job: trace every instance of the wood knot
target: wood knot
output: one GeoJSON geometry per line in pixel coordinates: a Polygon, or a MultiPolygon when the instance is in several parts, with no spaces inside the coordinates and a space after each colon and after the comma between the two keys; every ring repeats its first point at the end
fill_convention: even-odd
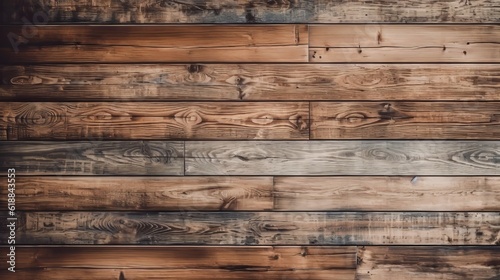
{"type": "Polygon", "coordinates": [[[202,72],[204,67],[202,66],[204,65],[198,65],[193,64],[189,65],[187,69],[189,73],[194,74],[194,73],[198,73],[202,72]]]}

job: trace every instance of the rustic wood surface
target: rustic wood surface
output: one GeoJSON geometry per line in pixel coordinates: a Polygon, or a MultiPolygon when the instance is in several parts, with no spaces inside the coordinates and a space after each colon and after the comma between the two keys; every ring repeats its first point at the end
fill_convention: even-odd
{"type": "Polygon", "coordinates": [[[429,0],[417,1],[411,0],[402,2],[392,0],[376,1],[370,2],[357,0],[347,1],[312,0],[308,1],[258,1],[242,0],[238,1],[224,0],[191,0],[160,2],[153,0],[102,0],[98,1],[88,0],[69,0],[62,2],[54,2],[50,0],[22,0],[18,1],[3,1],[0,10],[1,22],[23,24],[22,16],[32,20],[34,15],[39,15],[38,22],[44,22],[61,24],[78,22],[83,23],[238,23],[344,23],[348,22],[361,23],[397,22],[402,23],[468,23],[489,22],[496,23],[500,17],[500,9],[496,0],[459,1],[447,0],[437,2],[429,0]]]}
{"type": "MultiPolygon", "coordinates": [[[[25,212],[19,211],[16,244],[22,245],[37,244],[42,245],[113,244],[174,245],[178,244],[207,245],[384,245],[388,244],[411,245],[499,245],[500,213],[496,212],[270,212],[100,212],[25,212]]],[[[4,241],[6,233],[2,233],[4,241]]]]}
{"type": "Polygon", "coordinates": [[[499,90],[500,69],[498,65],[492,64],[457,65],[453,64],[370,64],[363,65],[347,64],[184,64],[133,64],[125,66],[110,64],[73,64],[56,65],[44,64],[42,65],[30,65],[0,66],[0,100],[65,100],[69,101],[98,100],[106,101],[115,100],[238,100],[325,100],[346,101],[355,100],[366,101],[370,100],[457,101],[489,101],[500,100],[499,90]]]}
{"type": "Polygon", "coordinates": [[[95,103],[45,103],[6,102],[0,104],[0,128],[5,132],[0,135],[0,140],[69,140],[85,138],[119,140],[142,139],[154,140],[173,139],[309,139],[309,103],[304,102],[286,103],[157,103],[148,102],[134,103],[130,102],[111,103],[107,102],[95,103]]]}
{"type": "Polygon", "coordinates": [[[311,139],[471,139],[496,140],[500,139],[500,103],[495,102],[382,102],[312,102],[311,106],[311,139]]]}

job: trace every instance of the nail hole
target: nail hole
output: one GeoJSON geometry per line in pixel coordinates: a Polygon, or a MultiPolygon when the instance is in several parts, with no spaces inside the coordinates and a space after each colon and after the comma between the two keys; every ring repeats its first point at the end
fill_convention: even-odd
{"type": "Polygon", "coordinates": [[[359,48],[358,53],[361,54],[362,52],[361,48],[360,50],[359,48]]]}
{"type": "Polygon", "coordinates": [[[464,53],[462,54],[467,55],[467,52],[465,51],[462,52],[464,53]]]}

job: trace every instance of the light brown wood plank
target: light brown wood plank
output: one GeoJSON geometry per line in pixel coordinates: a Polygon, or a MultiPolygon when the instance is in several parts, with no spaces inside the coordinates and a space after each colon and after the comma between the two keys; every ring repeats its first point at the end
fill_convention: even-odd
{"type": "MultiPolygon", "coordinates": [[[[271,177],[82,177],[61,176],[53,177],[31,177],[17,176],[16,181],[16,209],[21,210],[51,211],[56,210],[113,210],[156,211],[243,210],[271,210],[273,206],[272,193],[273,181],[271,177]]],[[[0,206],[7,209],[7,191],[5,187],[1,192],[0,206]]]]}
{"type": "Polygon", "coordinates": [[[0,167],[4,170],[15,168],[16,174],[23,175],[184,175],[183,142],[135,141],[98,141],[87,137],[87,141],[71,142],[45,142],[41,141],[35,142],[2,142],[0,146],[0,167]]]}
{"type": "Polygon", "coordinates": [[[134,63],[149,62],[153,63],[164,62],[209,62],[213,61],[222,62],[308,62],[308,36],[307,25],[279,25],[211,26],[207,25],[203,26],[144,26],[130,25],[126,26],[92,25],[54,26],[41,25],[37,27],[37,35],[25,40],[17,38],[23,31],[22,26],[0,26],[0,36],[5,37],[9,34],[17,34],[8,36],[13,40],[4,40],[0,42],[0,62],[5,63],[62,63],[91,62],[134,63]]]}
{"type": "Polygon", "coordinates": [[[274,210],[281,211],[500,211],[500,177],[423,177],[419,176],[397,177],[275,177],[274,195],[274,210]]]}
{"type": "Polygon", "coordinates": [[[481,62],[485,63],[500,62],[500,26],[496,25],[365,25],[359,24],[355,25],[310,25],[310,62],[456,62],[460,63],[469,62],[481,62]]]}
{"type": "Polygon", "coordinates": [[[418,246],[406,247],[402,246],[384,247],[379,247],[367,246],[359,249],[358,254],[358,262],[357,275],[356,279],[362,280],[387,279],[444,279],[448,280],[469,279],[498,279],[500,262],[500,255],[497,247],[456,247],[452,246],[442,247],[432,247],[418,246]]]}
{"type": "Polygon", "coordinates": [[[312,102],[311,107],[311,139],[470,139],[495,140],[500,139],[500,102],[382,102],[312,102]]]}
{"type": "MultiPolygon", "coordinates": [[[[86,0],[70,0],[55,3],[49,0],[18,0],[16,1],[3,1],[0,15],[3,23],[23,23],[22,18],[24,16],[31,20],[36,12],[43,11],[46,15],[46,21],[52,23],[72,23],[76,22],[87,23],[294,23],[299,22],[322,23],[366,22],[370,23],[389,22],[412,23],[471,23],[486,22],[497,23],[500,16],[500,9],[496,0],[457,1],[450,0],[442,1],[421,0],[397,1],[363,1],[359,0],[343,1],[316,0],[302,1],[256,1],[244,0],[240,1],[222,0],[195,0],[173,1],[166,3],[149,0],[136,1],[130,0],[102,0],[98,1],[86,0]]],[[[37,20],[45,22],[43,17],[37,20]]]]}
{"type": "Polygon", "coordinates": [[[380,65],[298,64],[130,64],[126,66],[110,64],[73,64],[49,65],[30,65],[0,66],[0,100],[34,101],[39,100],[69,101],[98,100],[239,100],[365,100],[443,100],[452,101],[479,100],[483,101],[500,100],[500,66],[493,64],[456,65],[452,64],[395,64],[380,65]]]}
{"type": "Polygon", "coordinates": [[[19,102],[6,102],[0,104],[0,140],[48,140],[52,139],[67,140],[78,140],[83,138],[121,140],[143,139],[148,140],[177,139],[309,139],[309,103],[302,102],[296,103],[177,103],[143,102],[139,103],[127,102],[114,103],[110,102],[94,103],[57,103],[33,102],[29,103],[19,102]]]}
{"type": "Polygon", "coordinates": [[[219,141],[192,141],[186,142],[186,175],[365,175],[406,175],[410,176],[421,175],[500,175],[500,141],[379,141],[251,141],[241,142],[219,141]]]}
{"type": "Polygon", "coordinates": [[[69,244],[73,245],[84,244],[143,244],[166,245],[182,244],[187,245],[320,245],[382,245],[387,244],[410,245],[488,245],[499,244],[500,212],[337,212],[189,212],[185,213],[165,212],[18,212],[16,244],[20,245],[33,244],[46,245],[69,244]]]}

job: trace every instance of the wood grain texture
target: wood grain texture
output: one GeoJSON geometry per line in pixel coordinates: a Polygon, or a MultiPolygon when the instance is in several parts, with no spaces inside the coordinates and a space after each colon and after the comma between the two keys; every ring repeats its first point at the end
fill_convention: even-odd
{"type": "Polygon", "coordinates": [[[67,101],[156,100],[325,100],[345,101],[354,100],[434,100],[459,101],[474,100],[489,101],[500,100],[500,66],[493,64],[456,65],[452,64],[388,64],[384,65],[292,64],[130,64],[126,66],[110,64],[69,64],[57,65],[43,64],[32,65],[0,66],[0,100],[34,101],[39,100],[67,101]]]}
{"type": "Polygon", "coordinates": [[[432,62],[482,62],[487,63],[500,62],[500,26],[496,25],[359,25],[310,25],[310,62],[317,62],[432,62]]]}
{"type": "Polygon", "coordinates": [[[25,175],[184,175],[183,142],[128,141],[95,141],[89,138],[87,141],[69,142],[10,142],[4,141],[0,147],[0,167],[4,170],[15,168],[16,174],[25,175]]]}
{"type": "MultiPolygon", "coordinates": [[[[45,177],[29,177],[17,176],[16,181],[16,209],[21,210],[51,211],[56,210],[96,210],[173,211],[178,211],[257,210],[271,210],[273,206],[272,194],[273,182],[272,177],[110,177],[75,177],[69,176],[45,177]]],[[[0,201],[0,205],[7,209],[7,188],[0,191],[3,195],[0,201]]]]}
{"type": "Polygon", "coordinates": [[[113,103],[109,102],[95,103],[45,103],[5,102],[0,104],[0,140],[48,140],[52,139],[67,140],[86,138],[120,140],[142,139],[149,140],[176,139],[309,139],[309,103],[177,103],[143,102],[139,103],[127,102],[113,103]]]}
{"type": "Polygon", "coordinates": [[[368,247],[361,247],[358,251],[358,265],[356,279],[363,280],[384,279],[444,279],[448,280],[469,279],[498,279],[500,267],[500,255],[498,252],[498,247],[455,247],[451,246],[443,247],[432,247],[418,246],[406,247],[402,246],[382,247],[366,246],[368,247]]]}
{"type": "Polygon", "coordinates": [[[249,141],[245,142],[213,141],[196,141],[186,142],[186,175],[366,175],[486,175],[500,175],[500,141],[385,141],[302,141],[298,142],[276,141],[249,141]]]}
{"type": "Polygon", "coordinates": [[[307,245],[380,245],[389,244],[412,245],[491,245],[500,243],[500,213],[496,212],[368,212],[357,212],[189,212],[185,213],[165,212],[24,212],[17,211],[18,223],[16,241],[17,245],[37,244],[41,245],[52,244],[121,244],[190,245],[307,245]]]}
{"type": "Polygon", "coordinates": [[[495,140],[500,139],[500,103],[495,102],[374,102],[312,102],[311,107],[311,139],[472,139],[495,140]]]}
{"type": "Polygon", "coordinates": [[[125,26],[93,25],[53,26],[41,25],[36,27],[37,35],[29,39],[19,39],[24,30],[22,26],[0,26],[0,36],[15,39],[0,41],[0,62],[5,63],[69,63],[86,62],[136,63],[147,62],[155,63],[162,62],[209,62],[213,61],[222,62],[308,62],[308,36],[307,26],[299,25],[207,26],[157,26],[151,25],[145,26],[129,25],[125,26]],[[11,41],[17,42],[12,45],[11,41]]]}
{"type": "Polygon", "coordinates": [[[500,177],[422,177],[418,176],[400,177],[372,177],[358,176],[356,177],[278,177],[274,179],[275,184],[273,193],[274,197],[274,210],[281,211],[500,211],[500,177]]]}
{"type": "Polygon", "coordinates": [[[194,0],[159,2],[152,0],[103,0],[99,1],[85,0],[70,0],[62,2],[53,2],[49,0],[20,0],[16,1],[3,1],[0,15],[3,23],[12,23],[23,24],[22,17],[25,16],[31,20],[37,12],[43,12],[46,16],[40,16],[39,21],[53,23],[72,23],[76,22],[87,23],[294,23],[298,22],[323,23],[364,22],[368,23],[391,22],[414,23],[467,23],[488,22],[497,23],[500,16],[500,9],[494,0],[461,1],[447,0],[438,2],[429,0],[418,1],[412,0],[403,2],[390,0],[368,2],[359,0],[345,1],[314,0],[308,1],[255,1],[243,0],[239,1],[221,0],[194,0]]]}

